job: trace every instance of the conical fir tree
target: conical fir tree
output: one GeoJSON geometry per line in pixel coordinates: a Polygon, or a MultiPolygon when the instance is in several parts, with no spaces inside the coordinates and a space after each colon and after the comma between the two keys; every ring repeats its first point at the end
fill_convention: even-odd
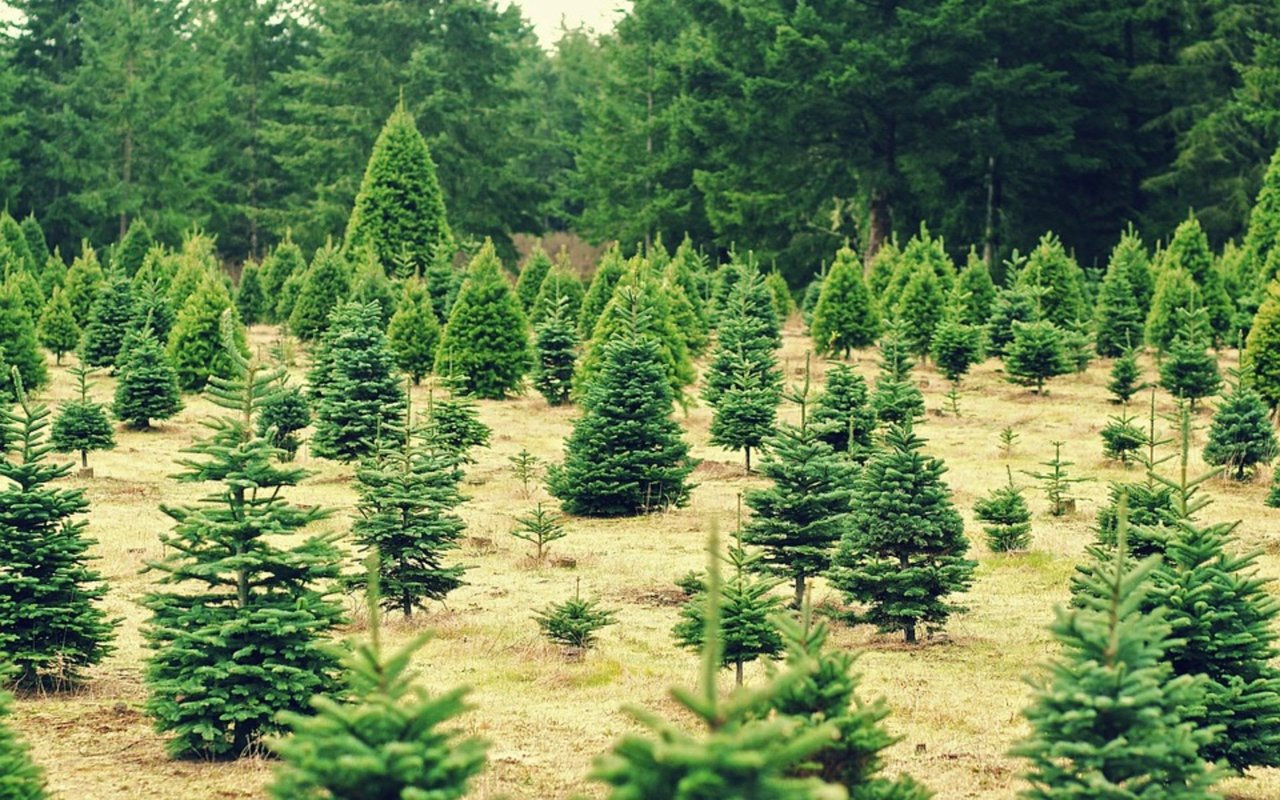
{"type": "MultiPolygon", "coordinates": [[[[1033,732],[1011,752],[1030,761],[1026,778],[1032,786],[1021,795],[1032,800],[1067,800],[1077,798],[1159,798],[1171,800],[1220,800],[1212,787],[1221,774],[1207,764],[1201,752],[1215,733],[1198,727],[1183,711],[1204,703],[1203,681],[1184,676],[1175,677],[1166,657],[1171,632],[1162,612],[1146,613],[1144,607],[1156,558],[1132,566],[1121,546],[1089,575],[1089,590],[1082,607],[1058,612],[1051,630],[1064,652],[1048,665],[1049,679],[1038,686],[1034,700],[1024,712],[1033,732]]],[[[1120,537],[1124,541],[1123,510],[1120,537]]]]}
{"type": "Polygon", "coordinates": [[[387,276],[385,271],[369,246],[364,246],[355,255],[356,269],[347,300],[363,304],[376,303],[378,307],[381,325],[385,329],[396,309],[398,292],[397,288],[387,276]]]}
{"type": "Polygon", "coordinates": [[[844,247],[838,253],[824,280],[810,326],[810,335],[814,341],[816,350],[821,354],[838,354],[848,358],[852,350],[868,347],[874,344],[880,331],[879,313],[869,288],[864,280],[862,262],[850,248],[844,247]]]}
{"type": "Polygon", "coordinates": [[[449,376],[458,389],[482,399],[502,399],[517,390],[532,364],[532,359],[527,322],[516,294],[502,274],[501,267],[492,242],[487,241],[469,265],[467,274],[441,336],[435,367],[436,374],[449,376]]]}
{"type": "Polygon", "coordinates": [[[77,380],[79,398],[62,404],[53,422],[51,442],[55,451],[64,453],[79,451],[82,469],[88,469],[87,455],[91,451],[114,449],[115,443],[114,432],[103,406],[89,399],[89,390],[92,385],[87,380],[93,372],[80,366],[69,370],[77,380]]]}
{"type": "Polygon", "coordinates": [[[1229,393],[1219,405],[1214,414],[1203,456],[1207,464],[1223,467],[1236,481],[1249,480],[1258,464],[1269,464],[1277,455],[1277,440],[1265,403],[1257,392],[1235,380],[1231,384],[1229,393]]]}
{"type": "Polygon", "coordinates": [[[1117,262],[1114,253],[1112,260],[1101,286],[1095,311],[1095,347],[1098,354],[1104,357],[1118,357],[1143,340],[1145,316],[1135,291],[1130,282],[1124,265],[1117,262]]]}
{"type": "Polygon", "coordinates": [[[87,364],[93,366],[115,366],[122,342],[133,318],[134,306],[130,282],[123,273],[113,269],[105,280],[92,305],[87,325],[80,343],[80,358],[87,364]]]}
{"type": "Polygon", "coordinates": [[[754,513],[743,530],[743,541],[763,550],[757,564],[760,570],[790,580],[794,589],[793,606],[799,609],[804,598],[808,580],[825,572],[847,521],[852,493],[854,467],[820,438],[821,429],[810,421],[807,414],[808,382],[807,376],[804,385],[788,397],[800,406],[800,425],[783,424],[769,441],[769,454],[762,466],[762,474],[773,482],[770,487],[746,491],[744,500],[754,513]]]}
{"type": "Polygon", "coordinates": [[[1229,334],[1233,312],[1233,304],[1224,287],[1222,277],[1216,267],[1207,237],[1196,218],[1192,215],[1177,227],[1162,255],[1162,269],[1185,270],[1195,283],[1202,306],[1206,311],[1209,331],[1214,340],[1221,341],[1229,334]]]}
{"type": "Polygon", "coordinates": [[[83,491],[54,488],[53,483],[69,474],[70,464],[51,465],[46,459],[52,447],[46,439],[50,413],[47,408],[32,402],[19,383],[18,412],[0,411],[0,417],[11,454],[0,458],[0,598],[0,652],[16,672],[7,678],[24,689],[60,689],[76,684],[85,668],[98,663],[112,651],[110,643],[117,621],[108,620],[99,603],[108,593],[101,576],[89,567],[89,548],[95,543],[86,534],[87,522],[73,518],[89,511],[83,491]]]}
{"type": "Polygon", "coordinates": [[[267,317],[266,309],[267,299],[263,292],[260,274],[261,270],[260,265],[253,263],[247,263],[243,266],[234,301],[242,321],[246,325],[254,325],[265,321],[267,317]]]}
{"type": "Polygon", "coordinates": [[[346,228],[344,251],[354,253],[366,246],[372,247],[378,261],[389,269],[397,266],[401,277],[424,273],[430,264],[450,259],[453,251],[453,238],[447,221],[444,201],[429,148],[402,100],[386,122],[375,143],[346,228]]]}
{"type": "Polygon", "coordinates": [[[7,283],[0,287],[0,400],[17,398],[18,385],[13,376],[13,368],[21,379],[21,385],[30,390],[35,390],[44,386],[48,379],[48,372],[44,355],[40,350],[36,335],[35,324],[25,308],[19,295],[7,283]]]}
{"type": "Polygon", "coordinates": [[[1110,380],[1107,387],[1113,398],[1113,402],[1124,404],[1128,402],[1135,394],[1147,386],[1141,381],[1142,373],[1137,358],[1138,351],[1134,348],[1128,348],[1114,361],[1110,374],[1110,380]]]}
{"type": "Polygon", "coordinates": [[[895,321],[902,324],[906,342],[911,354],[926,358],[930,353],[936,329],[943,318],[945,295],[940,281],[933,271],[924,270],[915,274],[903,288],[893,313],[895,321]]]}
{"type": "Polygon", "coordinates": [[[111,254],[111,267],[130,278],[140,269],[147,254],[155,242],[144,219],[136,216],[130,223],[125,234],[116,245],[111,254]]]}
{"type": "Polygon", "coordinates": [[[771,294],[756,269],[746,263],[727,267],[737,271],[738,276],[722,305],[716,347],[706,374],[703,399],[714,407],[719,403],[721,393],[738,381],[737,371],[742,361],[759,380],[761,389],[770,393],[776,406],[781,380],[775,352],[782,342],[771,294]]]}
{"type": "Polygon", "coordinates": [[[826,373],[824,389],[815,400],[809,422],[815,429],[819,438],[837,451],[862,462],[873,445],[872,437],[878,420],[871,405],[866,380],[847,365],[837,364],[829,367],[826,373]]]}
{"type": "Polygon", "coordinates": [[[576,362],[577,336],[569,298],[561,296],[555,306],[536,329],[534,346],[535,361],[532,379],[534,386],[551,406],[560,406],[569,402],[572,390],[576,362]]]}
{"type": "Polygon", "coordinates": [[[362,305],[353,301],[335,309],[308,378],[315,417],[315,428],[310,448],[315,456],[349,462],[375,452],[380,431],[394,429],[403,419],[405,397],[399,380],[394,373],[394,364],[379,322],[379,312],[375,304],[362,305]]]}
{"type": "Polygon", "coordinates": [[[516,285],[516,294],[526,315],[531,314],[539,291],[542,285],[553,266],[552,261],[539,242],[534,247],[525,260],[521,268],[516,285]]]}
{"type": "Polygon", "coordinates": [[[1004,354],[1005,371],[1009,380],[1015,383],[1034,386],[1036,394],[1043,394],[1045,382],[1050,378],[1070,372],[1071,366],[1065,350],[1062,330],[1047,319],[1035,322],[1026,323],[1015,321],[1013,325],[1013,337],[1004,354]]]}
{"type": "Polygon", "coordinates": [[[269,439],[272,445],[281,451],[281,460],[292,462],[301,443],[295,433],[310,425],[312,418],[308,401],[301,388],[295,385],[283,385],[280,390],[264,400],[261,405],[258,421],[258,435],[269,439]]]}
{"type": "Polygon", "coordinates": [[[8,800],[45,800],[47,796],[43,771],[32,762],[28,745],[16,736],[5,721],[11,711],[12,698],[8,693],[0,691],[0,796],[8,800]]]}
{"type": "Polygon", "coordinates": [[[1145,330],[1146,342],[1162,353],[1168,350],[1173,343],[1179,330],[1179,310],[1189,311],[1203,306],[1199,291],[1189,272],[1179,269],[1165,269],[1158,277],[1152,303],[1146,322],[1145,330]]]}
{"type": "MultiPolygon", "coordinates": [[[[626,331],[605,345],[600,373],[591,384],[582,401],[584,411],[566,442],[564,464],[552,467],[548,476],[548,491],[559,499],[566,513],[602,517],[633,515],[687,503],[691,487],[686,481],[694,465],[678,424],[672,417],[673,400],[657,342],[650,336],[626,331]]],[[[646,322],[637,319],[632,330],[643,330],[646,322]]]]}
{"type": "Polygon", "coordinates": [[[911,369],[914,363],[911,359],[902,321],[895,321],[881,339],[880,372],[876,380],[872,406],[879,422],[886,425],[911,423],[922,417],[925,411],[923,397],[919,389],[911,379],[911,369]]]}
{"type": "Polygon", "coordinates": [[[613,295],[618,282],[626,270],[626,263],[616,245],[605,252],[597,266],[590,285],[585,294],[579,317],[579,337],[585,341],[590,339],[595,329],[596,322],[613,295]]]}
{"type": "Polygon", "coordinates": [[[876,625],[881,631],[902,631],[907,644],[916,642],[919,625],[931,630],[940,627],[958,607],[946,600],[947,596],[968,589],[977,563],[963,558],[970,545],[964,534],[963,521],[951,502],[949,489],[941,479],[946,468],[940,460],[920,453],[924,441],[913,433],[909,425],[894,425],[885,433],[885,448],[871,457],[856,481],[851,518],[833,561],[830,581],[852,601],[866,606],[858,618],[876,625]]]}
{"type": "Polygon", "coordinates": [[[73,262],[64,279],[63,287],[73,311],[77,324],[83,328],[88,322],[93,300],[106,278],[94,250],[86,243],[81,254],[73,262]]]}
{"type": "Polygon", "coordinates": [[[958,384],[961,379],[980,358],[982,347],[982,331],[979,326],[964,322],[964,296],[953,293],[944,312],[942,320],[935,328],[931,345],[931,354],[937,367],[953,385],[958,384]]]}
{"type": "Polygon", "coordinates": [[[1015,322],[1029,323],[1040,319],[1036,293],[1032,288],[1015,286],[1011,288],[999,290],[990,320],[986,324],[988,349],[991,354],[1002,357],[1013,339],[1015,322]]]}
{"type": "Polygon", "coordinates": [[[1030,253],[1017,277],[1017,286],[1038,290],[1040,316],[1060,327],[1069,327],[1079,320],[1086,318],[1084,287],[1084,274],[1075,260],[1068,255],[1060,240],[1049,232],[1043,236],[1035,249],[1030,253]]]}
{"type": "Polygon", "coordinates": [[[63,355],[76,349],[80,340],[80,331],[63,290],[59,287],[55,287],[41,314],[36,330],[38,339],[42,345],[54,353],[57,363],[61,364],[63,355]]]}
{"type": "Polygon", "coordinates": [[[965,269],[958,275],[956,291],[952,293],[961,298],[962,308],[960,318],[962,322],[969,325],[980,326],[987,324],[991,318],[998,294],[987,263],[975,251],[971,249],[965,269]]]}
{"type": "Polygon", "coordinates": [[[149,330],[129,334],[123,349],[128,353],[120,366],[112,410],[115,417],[136,430],[150,428],[150,421],[168,419],[183,408],[176,373],[168,361],[161,347],[149,330]]]}
{"type": "Polygon", "coordinates": [[[235,369],[223,345],[221,327],[224,312],[231,310],[233,340],[242,354],[247,352],[244,328],[235,312],[230,295],[224,283],[210,274],[177,313],[166,347],[166,354],[178,377],[179,387],[186,391],[198,391],[204,387],[211,376],[227,377],[235,369]]]}
{"type": "Polygon", "coordinates": [[[1242,359],[1246,383],[1261,395],[1274,415],[1280,404],[1280,283],[1273,283],[1268,287],[1265,301],[1261,304],[1248,334],[1242,359]]]}
{"type": "Polygon", "coordinates": [[[1166,359],[1162,363],[1160,369],[1160,385],[1176,397],[1188,399],[1193,410],[1197,401],[1218,391],[1221,381],[1216,358],[1208,350],[1210,333],[1208,329],[1207,316],[1203,309],[1197,309],[1193,313],[1179,308],[1179,328],[1166,359]]]}
{"type": "Polygon", "coordinates": [[[1272,251],[1280,244],[1280,148],[1272,156],[1254,205],[1248,217],[1249,222],[1243,245],[1252,273],[1256,278],[1258,286],[1267,286],[1277,275],[1269,274],[1264,268],[1272,251]]]}
{"type": "Polygon", "coordinates": [[[270,742],[271,748],[283,759],[270,790],[277,800],[308,798],[414,798],[437,800],[458,800],[467,794],[469,781],[484,769],[485,743],[439,727],[462,715],[468,709],[463,700],[467,689],[455,689],[434,697],[416,685],[409,665],[431,635],[423,634],[389,655],[384,655],[376,592],[370,592],[369,642],[353,642],[342,658],[347,690],[341,699],[321,694],[311,699],[313,713],[283,712],[282,721],[293,730],[290,737],[270,742]]]}
{"type": "Polygon", "coordinates": [[[542,283],[530,314],[530,322],[535,328],[540,325],[555,308],[562,297],[567,303],[568,318],[576,333],[585,293],[581,280],[572,272],[567,262],[554,264],[542,283]]]}
{"type": "MultiPolygon", "coordinates": [[[[385,446],[356,471],[359,499],[356,508],[359,515],[352,528],[352,540],[360,552],[376,561],[381,605],[388,610],[398,610],[408,619],[416,607],[424,607],[427,601],[443,601],[449,593],[462,585],[463,566],[444,564],[444,554],[456,549],[466,523],[454,512],[464,499],[458,490],[457,456],[429,439],[417,443],[413,434],[402,429],[387,433],[385,446]]],[[[359,587],[368,581],[368,573],[359,572],[346,582],[359,587]]]]}
{"type": "Polygon", "coordinates": [[[412,379],[414,385],[419,385],[423,377],[429,374],[434,364],[436,351],[440,336],[440,331],[430,295],[425,283],[416,277],[406,280],[399,304],[387,325],[387,340],[398,368],[412,379]]]}
{"type": "Polygon", "coordinates": [[[44,265],[49,257],[50,253],[46,237],[42,227],[34,214],[32,212],[20,222],[20,227],[29,249],[37,265],[44,265]]]}
{"type": "Polygon", "coordinates": [[[261,268],[261,286],[271,321],[283,322],[287,321],[292,310],[293,299],[286,297],[285,285],[291,281],[296,288],[298,284],[297,277],[305,273],[307,267],[303,253],[300,247],[292,241],[290,232],[286,231],[285,238],[264,258],[261,268]]]}
{"type": "MultiPolygon", "coordinates": [[[[1139,308],[1141,319],[1145,320],[1146,316],[1149,311],[1154,291],[1154,279],[1147,250],[1137,231],[1130,225],[1122,235],[1120,240],[1111,253],[1108,268],[1109,273],[1113,268],[1124,275],[1132,290],[1139,308]]],[[[1133,345],[1143,340],[1140,333],[1133,338],[1133,345]]]]}
{"type": "Polygon", "coordinates": [[[983,523],[989,549],[993,552],[1005,552],[1025,549],[1030,545],[1031,516],[1021,489],[1014,484],[1010,468],[1006,467],[1009,483],[990,492],[988,496],[977,501],[974,507],[975,517],[983,523]]]}
{"type": "Polygon", "coordinates": [[[327,329],[331,312],[349,295],[352,277],[350,267],[341,252],[330,242],[316,251],[309,267],[299,279],[296,297],[292,303],[288,319],[289,329],[302,340],[309,341],[319,339],[327,329]]]}
{"type": "Polygon", "coordinates": [[[735,451],[743,450],[746,472],[751,473],[751,456],[753,448],[759,450],[773,432],[780,393],[777,385],[780,381],[775,359],[770,355],[768,364],[753,363],[740,350],[736,359],[723,366],[729,370],[729,382],[718,393],[709,430],[709,442],[735,451]]]}
{"type": "Polygon", "coordinates": [[[178,481],[219,485],[195,505],[161,508],[176,523],[172,531],[160,535],[167,557],[148,566],[162,574],[158,585],[143,601],[152,615],[143,633],[152,651],[145,674],[150,694],[145,706],[160,731],[172,734],[167,747],[175,757],[236,758],[256,752],[265,737],[280,731],[279,713],[304,711],[311,696],[340,689],[337,656],[323,644],[335,625],[342,621],[341,606],[329,598],[327,585],[338,577],[339,554],[329,537],[314,536],[291,546],[288,540],[326,512],[290,505],[281,493],[307,476],[307,471],[275,463],[272,443],[255,434],[255,418],[264,402],[278,390],[284,371],[265,371],[242,357],[233,341],[229,314],[224,325],[224,346],[234,369],[234,378],[212,377],[207,396],[228,413],[210,422],[214,435],[189,447],[178,481]]]}

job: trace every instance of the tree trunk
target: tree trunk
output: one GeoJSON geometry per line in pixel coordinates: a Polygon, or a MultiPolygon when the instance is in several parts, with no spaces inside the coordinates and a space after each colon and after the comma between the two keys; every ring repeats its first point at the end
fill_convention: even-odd
{"type": "Polygon", "coordinates": [[[999,245],[997,229],[1001,203],[1001,184],[997,170],[997,162],[995,156],[989,156],[987,164],[987,192],[986,211],[983,240],[983,259],[990,271],[995,271],[999,245]]]}
{"type": "Polygon", "coordinates": [[[793,604],[794,608],[799,609],[802,607],[805,591],[805,576],[802,574],[796,574],[794,577],[794,597],[793,604]]]}
{"type": "Polygon", "coordinates": [[[751,449],[749,445],[744,447],[745,453],[745,465],[746,471],[749,475],[752,471],[751,466],[751,449]]]}
{"type": "Polygon", "coordinates": [[[740,687],[744,685],[744,662],[740,659],[735,662],[735,673],[736,685],[740,687]]]}
{"type": "Polygon", "coordinates": [[[88,467],[87,458],[87,450],[82,449],[80,452],[82,460],[82,469],[86,468],[88,467]]]}
{"type": "Polygon", "coordinates": [[[878,251],[889,238],[892,231],[891,211],[888,198],[884,191],[880,189],[874,189],[871,193],[869,204],[869,216],[866,249],[864,256],[864,262],[868,264],[872,261],[878,251]]]}
{"type": "Polygon", "coordinates": [[[905,642],[908,644],[913,644],[917,642],[916,633],[916,627],[914,623],[909,623],[903,627],[905,642]]]}

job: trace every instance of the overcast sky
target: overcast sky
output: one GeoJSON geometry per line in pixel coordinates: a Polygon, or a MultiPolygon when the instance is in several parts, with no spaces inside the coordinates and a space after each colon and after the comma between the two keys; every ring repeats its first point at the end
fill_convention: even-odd
{"type": "Polygon", "coordinates": [[[522,10],[524,16],[531,20],[543,44],[549,46],[557,39],[562,16],[570,29],[581,23],[601,33],[610,30],[621,9],[629,5],[629,0],[515,0],[522,10]]]}

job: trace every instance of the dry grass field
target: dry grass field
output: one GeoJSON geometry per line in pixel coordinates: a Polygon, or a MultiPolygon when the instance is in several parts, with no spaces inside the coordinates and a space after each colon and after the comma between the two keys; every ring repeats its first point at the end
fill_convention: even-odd
{"type": "MultiPolygon", "coordinates": [[[[569,536],[551,546],[555,564],[537,568],[527,562],[527,545],[508,535],[513,518],[546,494],[525,495],[507,459],[525,447],[545,462],[558,460],[576,410],[549,409],[536,393],[506,402],[482,404],[482,419],[494,429],[494,441],[467,473],[462,514],[469,526],[467,543],[455,558],[469,565],[468,585],[410,625],[392,618],[390,635],[398,640],[426,627],[437,634],[419,656],[422,683],[435,690],[466,683],[474,707],[463,727],[490,742],[489,765],[471,795],[477,798],[561,798],[602,794],[585,779],[593,759],[633,724],[620,708],[628,703],[674,715],[667,688],[695,681],[697,656],[675,648],[669,632],[677,616],[672,579],[704,564],[704,535],[712,518],[731,529],[736,495],[759,480],[743,474],[740,455],[707,446],[710,409],[694,406],[683,421],[700,463],[691,505],[667,514],[618,521],[568,520],[569,536]],[[619,613],[620,624],[604,630],[598,647],[582,662],[570,662],[539,636],[531,611],[572,594],[575,579],[619,613]]],[[[1087,543],[1108,482],[1127,473],[1102,459],[1099,431],[1116,408],[1106,403],[1107,362],[1096,362],[1086,374],[1055,379],[1043,398],[1005,382],[993,360],[965,380],[960,418],[938,416],[947,383],[927,366],[915,370],[930,412],[921,429],[927,451],[942,458],[980,565],[974,586],[943,635],[912,648],[866,627],[837,629],[835,644],[861,652],[862,696],[886,698],[893,710],[886,725],[903,740],[891,750],[889,770],[910,772],[933,788],[938,798],[1013,798],[1020,789],[1020,764],[1005,754],[1026,729],[1019,714],[1030,694],[1024,679],[1056,651],[1045,628],[1087,543]],[[973,501],[1006,480],[1005,466],[1029,470],[1050,456],[1056,439],[1075,473],[1097,479],[1079,486],[1079,511],[1068,517],[1050,518],[1042,492],[1031,491],[1034,544],[1029,553],[997,556],[987,551],[972,517],[973,501]],[[1001,455],[997,432],[1008,424],[1021,436],[1008,460],[1001,455]]],[[[120,432],[116,450],[91,456],[95,480],[68,479],[87,490],[98,566],[111,584],[110,612],[122,618],[116,651],[79,694],[20,698],[15,724],[30,741],[57,797],[72,800],[264,797],[272,763],[257,758],[229,764],[169,761],[143,713],[143,610],[137,603],[152,579],[141,568],[161,554],[157,533],[170,525],[158,505],[193,500],[204,489],[170,480],[179,450],[202,432],[198,421],[214,410],[206,400],[191,397],[181,415],[149,432],[120,432]]],[[[1280,549],[1275,531],[1280,512],[1262,506],[1269,472],[1253,485],[1212,484],[1206,519],[1238,520],[1241,546],[1265,549],[1262,570],[1280,578],[1280,549]]],[[[304,448],[299,460],[316,473],[293,493],[293,500],[336,509],[324,527],[347,531],[354,497],[350,467],[309,458],[304,448]]],[[[1261,770],[1226,784],[1230,796],[1255,800],[1280,797],[1280,770],[1261,770]]],[[[801,373],[808,343],[793,320],[781,354],[791,381],[801,373]]],[[[72,383],[63,366],[42,399],[53,402],[72,396],[72,383]]],[[[874,353],[862,353],[857,365],[869,378],[875,373],[874,353]]],[[[103,376],[94,394],[107,399],[114,383],[103,376]]],[[[275,331],[260,327],[252,338],[264,347],[275,331]]],[[[820,582],[814,600],[839,600],[820,582]]],[[[763,667],[751,665],[747,681],[759,680],[763,667]]],[[[1172,409],[1167,396],[1160,395],[1161,411],[1172,409]]]]}

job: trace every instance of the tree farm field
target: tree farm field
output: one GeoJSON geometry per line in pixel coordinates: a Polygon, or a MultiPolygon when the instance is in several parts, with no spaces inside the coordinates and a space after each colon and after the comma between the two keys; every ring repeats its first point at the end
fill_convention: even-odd
{"type": "MultiPolygon", "coordinates": [[[[603,789],[587,780],[593,758],[635,725],[622,709],[630,704],[678,718],[668,687],[697,682],[698,657],[675,646],[671,634],[681,596],[673,580],[706,564],[705,541],[711,524],[732,532],[739,493],[765,482],[744,472],[741,454],[708,445],[711,409],[695,402],[679,419],[698,459],[691,502],[682,509],[624,520],[568,518],[568,537],[552,543],[549,562],[539,567],[529,558],[529,545],[509,535],[515,516],[551,499],[539,485],[526,492],[508,460],[525,448],[544,464],[559,461],[577,409],[551,407],[532,391],[505,402],[480,401],[480,417],[495,433],[490,447],[477,450],[464,480],[466,537],[450,561],[467,564],[466,585],[409,622],[389,614],[385,630],[393,645],[429,629],[435,638],[417,654],[418,682],[435,692],[467,684],[472,709],[459,724],[489,742],[488,765],[471,786],[475,798],[602,797],[603,789]],[[540,636],[532,612],[572,595],[578,579],[584,596],[597,597],[619,617],[582,660],[572,660],[540,636]]],[[[918,429],[928,454],[940,457],[979,566],[973,586],[943,632],[912,647],[867,626],[834,625],[833,644],[860,652],[861,699],[885,698],[893,712],[883,724],[903,740],[888,752],[887,776],[908,771],[941,798],[1013,798],[1022,787],[1020,762],[1006,753],[1028,730],[1020,714],[1031,694],[1025,676],[1037,676],[1058,648],[1047,631],[1055,605],[1066,603],[1070,578],[1092,540],[1094,520],[1110,481],[1140,476],[1103,459],[1099,432],[1118,407],[1107,403],[1108,360],[1095,360],[1086,372],[1052,380],[1044,397],[1007,382],[994,358],[974,368],[961,385],[960,416],[944,415],[948,382],[927,363],[913,371],[929,412],[918,429]],[[1034,517],[1030,551],[994,556],[972,516],[973,502],[1007,481],[1006,465],[1026,491],[1034,517]],[[1026,474],[1053,456],[1053,441],[1060,441],[1070,474],[1094,479],[1074,486],[1078,509],[1060,518],[1048,515],[1048,502],[1026,474]],[[1009,455],[1001,451],[999,431],[1009,425],[1019,436],[1009,455]]],[[[148,614],[138,603],[155,577],[142,568],[162,555],[157,534],[172,524],[159,505],[192,502],[210,487],[174,482],[175,462],[217,409],[202,397],[188,396],[182,413],[148,431],[117,430],[117,449],[91,454],[96,478],[65,480],[87,491],[96,565],[111,586],[106,608],[122,621],[112,657],[90,670],[80,693],[19,697],[13,722],[47,773],[53,795],[68,799],[263,798],[274,762],[256,757],[228,763],[171,760],[142,710],[146,651],[139,630],[148,614]]],[[[1269,471],[1245,485],[1215,479],[1206,488],[1214,503],[1199,515],[1206,521],[1239,520],[1239,546],[1265,551],[1258,564],[1265,577],[1280,578],[1280,511],[1263,506],[1269,471]]],[[[288,494],[291,500],[333,510],[317,529],[349,531],[355,498],[352,466],[312,458],[304,445],[298,462],[315,473],[288,494]]],[[[1257,769],[1221,784],[1228,798],[1280,798],[1280,769],[1257,769]]],[[[785,329],[779,359],[788,385],[802,381],[809,340],[794,316],[785,329]]],[[[38,399],[51,405],[74,395],[73,377],[50,360],[52,384],[38,399]]],[[[1199,470],[1211,402],[1197,413],[1192,469],[1199,470]]],[[[264,353],[278,335],[273,326],[251,328],[250,347],[264,353]]],[[[876,372],[876,351],[856,351],[850,363],[869,380],[876,372]]],[[[346,600],[351,622],[342,635],[364,635],[362,603],[346,600]]],[[[819,579],[811,595],[818,606],[839,605],[842,598],[819,579]]],[[[93,397],[108,399],[115,379],[99,374],[93,397]]],[[[419,413],[429,400],[426,386],[414,388],[412,403],[419,413]]],[[[1168,414],[1175,406],[1167,393],[1157,391],[1157,411],[1168,414]]],[[[757,663],[747,667],[747,683],[759,682],[766,668],[757,663]]],[[[307,359],[300,352],[292,379],[301,382],[307,359]]],[[[1146,392],[1136,397],[1134,413],[1145,418],[1146,392]]],[[[1237,363],[1234,350],[1220,354],[1223,370],[1237,363]]],[[[784,402],[779,415],[797,422],[795,406],[784,402]]],[[[816,385],[828,362],[811,360],[816,385]]],[[[722,691],[732,689],[732,673],[721,672],[722,691]]],[[[1155,365],[1144,357],[1145,378],[1154,379],[1155,365]]]]}

